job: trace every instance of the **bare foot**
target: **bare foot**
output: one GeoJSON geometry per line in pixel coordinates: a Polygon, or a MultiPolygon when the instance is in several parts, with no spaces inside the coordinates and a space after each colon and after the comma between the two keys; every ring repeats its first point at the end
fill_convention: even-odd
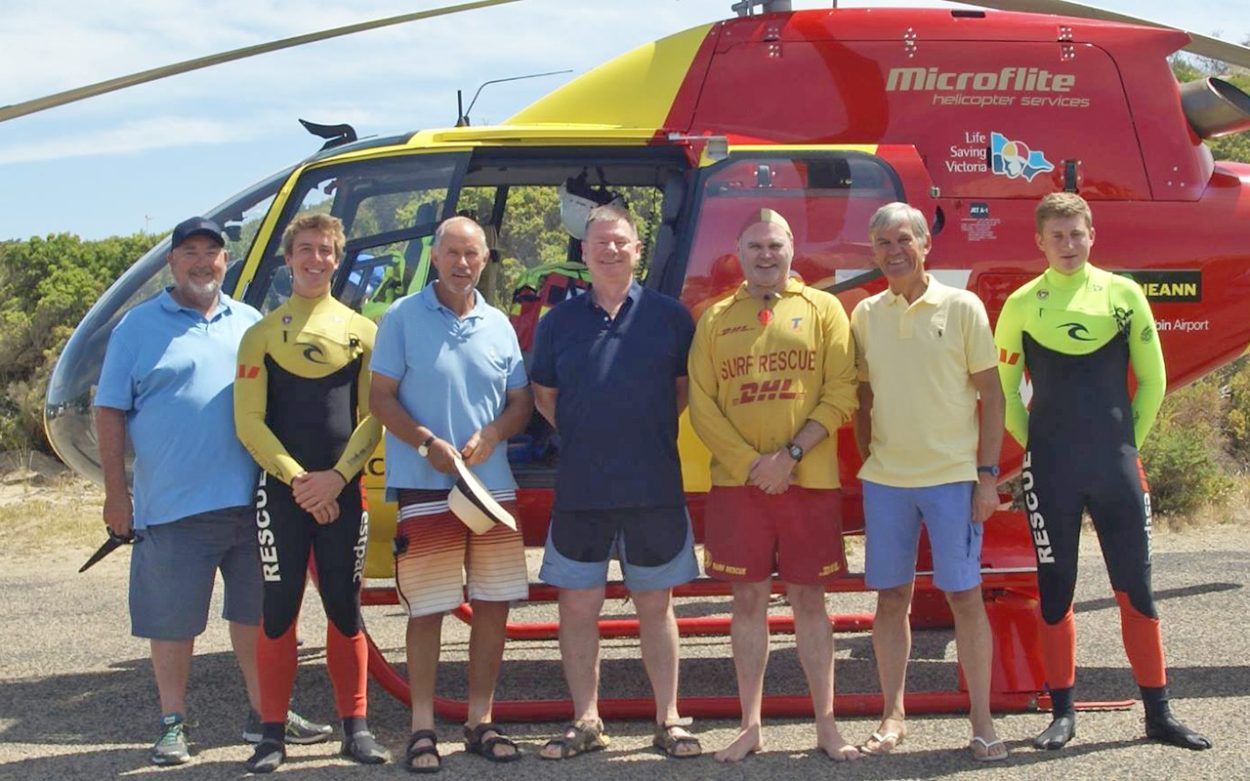
{"type": "Polygon", "coordinates": [[[907,731],[904,722],[893,719],[885,719],[879,725],[877,729],[864,743],[861,748],[862,753],[866,755],[875,756],[888,754],[904,741],[907,731]]]}
{"type": "Polygon", "coordinates": [[[715,753],[715,760],[722,762],[739,762],[751,754],[763,749],[761,725],[752,725],[741,730],[732,743],[723,749],[715,753]]]}
{"type": "Polygon", "coordinates": [[[817,748],[822,751],[831,759],[838,762],[856,760],[860,759],[862,755],[857,747],[844,740],[839,731],[833,718],[829,717],[828,719],[818,719],[816,723],[817,733],[817,748]]]}

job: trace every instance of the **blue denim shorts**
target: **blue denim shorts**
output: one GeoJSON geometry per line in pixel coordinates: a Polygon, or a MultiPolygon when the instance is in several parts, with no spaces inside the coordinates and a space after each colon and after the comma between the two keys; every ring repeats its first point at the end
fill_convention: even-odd
{"type": "Polygon", "coordinates": [[[962,482],[915,488],[894,487],[863,481],[866,547],[865,562],[865,582],[869,589],[887,589],[907,584],[914,579],[920,529],[922,522],[928,531],[934,565],[934,584],[943,592],[958,592],[977,587],[981,581],[981,556],[983,525],[971,521],[973,482],[962,482]]]}
{"type": "Polygon", "coordinates": [[[129,600],[133,636],[149,639],[175,641],[194,639],[206,628],[216,571],[221,570],[224,587],[223,619],[246,625],[259,625],[262,612],[262,587],[254,511],[251,506],[205,512],[141,530],[131,553],[129,600]]]}

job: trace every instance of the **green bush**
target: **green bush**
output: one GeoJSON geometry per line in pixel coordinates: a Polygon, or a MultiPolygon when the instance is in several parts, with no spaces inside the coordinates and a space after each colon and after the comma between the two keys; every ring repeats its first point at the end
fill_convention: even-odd
{"type": "Polygon", "coordinates": [[[1250,359],[1243,357],[1229,367],[1229,371],[1223,374],[1226,378],[1226,384],[1222,385],[1226,398],[1227,414],[1225,420],[1225,434],[1230,455],[1236,460],[1242,469],[1250,469],[1250,359]]]}
{"type": "Polygon", "coordinates": [[[1209,377],[1173,392],[1165,399],[1155,426],[1141,449],[1141,456],[1150,482],[1152,510],[1161,514],[1186,514],[1218,502],[1227,496],[1233,487],[1222,428],[1224,408],[1217,377],[1209,377]]]}
{"type": "Polygon", "coordinates": [[[146,233],[87,242],[69,233],[0,243],[0,451],[37,449],[50,452],[42,427],[43,401],[49,376],[59,353],[75,327],[102,292],[156,240],[146,233]]]}

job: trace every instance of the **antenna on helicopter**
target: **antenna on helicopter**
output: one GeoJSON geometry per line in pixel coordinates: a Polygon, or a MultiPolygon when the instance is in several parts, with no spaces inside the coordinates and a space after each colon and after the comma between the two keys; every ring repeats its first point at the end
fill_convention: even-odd
{"type": "MultiPolygon", "coordinates": [[[[762,7],[762,13],[783,12],[788,12],[792,10],[792,0],[739,0],[731,5],[731,10],[741,17],[753,16],[755,7],[762,7]]],[[[834,5],[836,8],[836,0],[834,0],[834,5]]]]}
{"type": "Polygon", "coordinates": [[[467,110],[462,109],[462,94],[460,90],[457,91],[458,117],[455,124],[456,127],[470,126],[469,112],[471,112],[476,101],[485,87],[492,84],[563,74],[573,72],[571,68],[562,70],[530,74],[484,81],[477,89],[471,101],[467,110]]]}

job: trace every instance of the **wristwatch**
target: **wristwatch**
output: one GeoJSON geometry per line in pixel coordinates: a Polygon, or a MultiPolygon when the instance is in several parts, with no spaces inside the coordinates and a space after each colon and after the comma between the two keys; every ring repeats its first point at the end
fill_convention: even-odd
{"type": "Polygon", "coordinates": [[[988,474],[992,477],[997,478],[1000,474],[1000,470],[997,464],[990,465],[978,465],[977,470],[978,474],[985,473],[983,474],[988,474]]]}
{"type": "Polygon", "coordinates": [[[805,450],[793,441],[786,443],[785,448],[790,456],[796,463],[801,461],[804,455],[805,450]]]}
{"type": "Polygon", "coordinates": [[[430,447],[437,437],[432,435],[420,444],[417,450],[420,456],[424,458],[428,456],[430,447]]]}

